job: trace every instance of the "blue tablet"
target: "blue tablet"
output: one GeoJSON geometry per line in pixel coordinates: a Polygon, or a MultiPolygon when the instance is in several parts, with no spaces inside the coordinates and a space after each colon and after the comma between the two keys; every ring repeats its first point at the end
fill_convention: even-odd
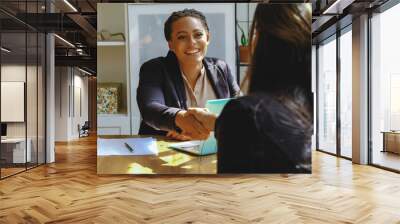
{"type": "MultiPolygon", "coordinates": [[[[202,141],[189,141],[171,144],[170,143],[170,147],[179,150],[191,153],[197,155],[206,155],[213,154],[217,152],[217,144],[216,140],[214,136],[214,132],[211,132],[210,136],[206,140],[202,141]]],[[[230,99],[230,98],[226,99],[208,100],[206,103],[206,108],[211,112],[218,115],[222,112],[223,109],[226,104],[230,99]]]]}

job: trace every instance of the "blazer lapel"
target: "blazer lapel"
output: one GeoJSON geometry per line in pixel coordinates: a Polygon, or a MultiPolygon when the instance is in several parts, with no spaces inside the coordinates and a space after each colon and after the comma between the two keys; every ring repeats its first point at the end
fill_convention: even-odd
{"type": "Polygon", "coordinates": [[[206,73],[208,78],[209,79],[211,84],[218,99],[225,98],[226,98],[227,93],[223,91],[227,88],[226,87],[222,79],[225,77],[219,77],[218,70],[216,65],[204,60],[203,63],[206,69],[206,73]]]}
{"type": "Polygon", "coordinates": [[[168,75],[171,77],[176,93],[179,99],[178,98],[180,108],[187,109],[186,100],[186,96],[184,84],[181,74],[177,59],[175,55],[172,51],[169,51],[166,57],[166,63],[168,75]]]}

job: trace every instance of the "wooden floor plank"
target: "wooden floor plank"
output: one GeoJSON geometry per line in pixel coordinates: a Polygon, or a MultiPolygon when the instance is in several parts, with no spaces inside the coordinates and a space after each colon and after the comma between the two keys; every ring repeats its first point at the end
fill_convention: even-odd
{"type": "Polygon", "coordinates": [[[172,175],[140,176],[117,175],[101,176],[96,175],[96,137],[89,137],[77,141],[56,144],[56,163],[42,166],[0,181],[0,223],[212,223],[400,223],[400,175],[369,166],[356,165],[347,160],[341,159],[319,152],[313,152],[313,173],[309,175],[221,175],[217,176],[205,175],[194,175],[176,176],[172,175]]]}

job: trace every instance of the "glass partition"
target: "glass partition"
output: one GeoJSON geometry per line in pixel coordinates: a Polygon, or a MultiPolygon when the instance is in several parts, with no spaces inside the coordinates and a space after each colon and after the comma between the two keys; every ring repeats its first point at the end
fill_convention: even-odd
{"type": "Polygon", "coordinates": [[[45,103],[46,95],[45,97],[46,89],[46,83],[45,85],[46,77],[45,71],[46,59],[46,43],[45,34],[39,32],[38,37],[38,62],[37,67],[38,71],[37,82],[37,89],[38,93],[37,100],[38,101],[37,108],[37,127],[38,131],[37,138],[37,161],[39,165],[45,163],[46,154],[45,153],[45,146],[46,148],[45,141],[45,103]]]}
{"type": "MultiPolygon", "coordinates": [[[[45,162],[45,68],[46,53],[45,48],[46,43],[45,34],[7,14],[0,12],[0,40],[1,54],[0,61],[1,101],[0,110],[1,130],[0,159],[0,178],[4,178],[11,175],[21,172],[45,162]]],[[[44,12],[44,1],[36,1],[32,2],[20,1],[17,8],[13,7],[16,4],[2,2],[0,6],[15,8],[21,17],[23,12],[34,13],[40,13],[44,12]]]]}
{"type": "Polygon", "coordinates": [[[352,156],[352,37],[351,26],[348,26],[343,32],[340,37],[340,97],[340,155],[349,158],[353,157],[352,156]]]}
{"type": "Polygon", "coordinates": [[[400,3],[393,7],[379,14],[374,14],[371,20],[371,53],[371,63],[372,67],[371,76],[371,97],[370,102],[371,106],[370,114],[371,124],[370,129],[372,145],[371,163],[377,165],[396,170],[400,170],[400,79],[400,65],[399,61],[400,43],[400,32],[398,28],[398,21],[400,21],[400,3]]]}
{"type": "Polygon", "coordinates": [[[320,44],[318,48],[318,105],[317,103],[318,111],[318,149],[327,152],[336,154],[336,134],[337,130],[336,119],[336,102],[337,98],[336,79],[337,75],[336,70],[336,36],[333,36],[326,41],[320,44]]]}
{"type": "Polygon", "coordinates": [[[26,40],[26,32],[13,32],[7,33],[3,32],[1,35],[1,44],[2,48],[1,55],[1,104],[0,108],[1,112],[1,121],[3,126],[3,130],[1,144],[1,154],[2,168],[1,175],[4,177],[26,170],[26,161],[30,162],[30,151],[26,149],[26,117],[25,102],[27,65],[26,64],[27,55],[26,40]]]}
{"type": "Polygon", "coordinates": [[[26,86],[26,100],[27,122],[27,150],[30,151],[27,167],[29,168],[37,165],[37,144],[37,132],[38,122],[37,118],[38,114],[37,100],[38,96],[37,80],[38,72],[38,65],[37,67],[38,59],[38,51],[37,46],[38,36],[36,32],[27,32],[27,70],[26,79],[27,77],[26,86]]]}

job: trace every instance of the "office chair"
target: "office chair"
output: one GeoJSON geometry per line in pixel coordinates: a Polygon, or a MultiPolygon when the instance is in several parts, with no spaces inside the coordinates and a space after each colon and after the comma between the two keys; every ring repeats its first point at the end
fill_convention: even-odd
{"type": "Polygon", "coordinates": [[[78,125],[79,138],[82,137],[86,137],[90,134],[88,132],[90,128],[89,121],[85,121],[84,126],[83,124],[81,128],[79,124],[78,125]]]}

